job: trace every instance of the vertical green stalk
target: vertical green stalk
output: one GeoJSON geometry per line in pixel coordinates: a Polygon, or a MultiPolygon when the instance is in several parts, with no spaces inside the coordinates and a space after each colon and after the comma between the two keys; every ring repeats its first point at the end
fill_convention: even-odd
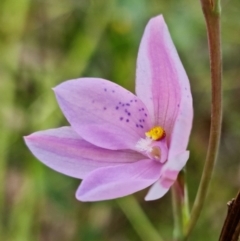
{"type": "Polygon", "coordinates": [[[124,198],[117,199],[117,202],[120,207],[140,237],[143,241],[163,241],[163,240],[160,235],[155,228],[154,228],[149,220],[134,197],[134,196],[131,195],[124,198]]]}
{"type": "Polygon", "coordinates": [[[182,239],[184,235],[184,231],[186,227],[186,225],[189,220],[189,211],[188,192],[186,182],[186,171],[182,170],[179,174],[177,181],[174,184],[171,189],[172,195],[173,218],[174,220],[174,229],[173,234],[174,240],[182,240],[182,239]]]}
{"type": "Polygon", "coordinates": [[[173,235],[174,241],[178,241],[182,240],[183,234],[183,230],[182,213],[181,204],[182,202],[180,194],[179,196],[179,191],[178,182],[175,182],[171,189],[172,197],[172,204],[173,212],[174,226],[173,235]]]}
{"type": "Polygon", "coordinates": [[[218,0],[215,1],[211,0],[201,0],[202,7],[205,18],[207,29],[209,49],[210,60],[211,74],[212,96],[211,119],[210,136],[206,160],[203,172],[197,194],[192,210],[189,223],[188,224],[185,235],[185,240],[187,240],[199,217],[204,203],[211,179],[215,163],[217,158],[219,146],[221,132],[222,112],[222,68],[221,45],[221,29],[220,22],[221,12],[220,1],[218,0]]]}

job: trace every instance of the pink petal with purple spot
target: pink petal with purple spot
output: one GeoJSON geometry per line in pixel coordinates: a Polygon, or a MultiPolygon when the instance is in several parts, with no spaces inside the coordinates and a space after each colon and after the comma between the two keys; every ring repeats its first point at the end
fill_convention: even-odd
{"type": "Polygon", "coordinates": [[[83,178],[92,171],[98,168],[117,165],[127,162],[135,162],[144,158],[142,155],[130,150],[118,151],[107,150],[102,148],[97,147],[85,141],[70,127],[63,127],[56,129],[51,129],[34,133],[24,138],[27,145],[34,155],[42,162],[49,167],[63,174],[77,178],[83,178]]]}
{"type": "Polygon", "coordinates": [[[149,114],[145,106],[140,99],[127,90],[116,84],[106,80],[94,78],[81,78],[83,79],[72,80],[62,83],[54,89],[59,104],[64,114],[76,132],[86,140],[95,145],[105,148],[114,150],[123,149],[135,149],[136,144],[139,139],[144,137],[144,133],[150,128],[150,121],[149,114]]]}
{"type": "Polygon", "coordinates": [[[112,167],[101,168],[94,171],[87,176],[83,181],[77,191],[76,196],[78,200],[85,201],[96,201],[112,199],[125,196],[133,193],[143,189],[149,186],[153,183],[159,178],[162,165],[156,161],[148,160],[142,160],[140,161],[121,165],[112,167]]]}
{"type": "Polygon", "coordinates": [[[145,198],[146,201],[155,200],[161,198],[162,196],[166,194],[166,193],[176,180],[179,172],[185,165],[189,157],[189,151],[184,151],[178,155],[173,158],[169,159],[163,167],[161,171],[161,174],[159,179],[150,189],[148,193],[145,198]]]}

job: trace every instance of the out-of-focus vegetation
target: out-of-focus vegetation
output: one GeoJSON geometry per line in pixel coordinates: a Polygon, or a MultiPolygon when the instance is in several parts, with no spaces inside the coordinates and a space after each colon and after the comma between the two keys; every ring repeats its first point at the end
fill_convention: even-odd
{"type": "MultiPolygon", "coordinates": [[[[195,117],[189,146],[191,156],[187,166],[189,186],[190,202],[192,204],[200,177],[206,153],[210,120],[210,82],[209,65],[205,25],[199,1],[185,0],[69,0],[0,0],[0,158],[0,240],[11,241],[50,241],[54,240],[69,241],[125,241],[142,240],[133,227],[138,220],[129,222],[123,211],[125,206],[133,204],[127,199],[122,199],[120,203],[115,200],[95,203],[80,203],[73,197],[80,181],[59,174],[44,166],[34,158],[24,144],[22,137],[38,130],[68,125],[60,111],[51,88],[65,80],[82,76],[97,76],[111,80],[134,92],[134,85],[136,57],[140,40],[146,23],[151,17],[163,13],[173,39],[190,79],[194,101],[195,117]]],[[[208,198],[200,220],[194,232],[191,240],[217,240],[226,212],[226,203],[238,192],[240,180],[240,0],[222,0],[222,27],[224,74],[224,112],[222,138],[219,157],[208,198]]],[[[169,193],[160,200],[149,202],[143,200],[146,190],[134,195],[149,218],[164,237],[171,237],[172,229],[171,198],[169,193]]]]}

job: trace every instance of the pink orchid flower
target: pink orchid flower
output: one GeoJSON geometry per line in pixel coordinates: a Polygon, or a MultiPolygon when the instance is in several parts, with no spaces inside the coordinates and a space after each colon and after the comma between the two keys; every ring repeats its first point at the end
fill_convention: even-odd
{"type": "Polygon", "coordinates": [[[43,163],[56,171],[75,178],[84,179],[76,192],[76,199],[83,201],[97,201],[117,198],[131,194],[152,185],[145,199],[154,200],[163,196],[169,189],[176,179],[180,170],[184,167],[189,157],[189,151],[186,150],[192,124],[193,113],[191,92],[188,78],[172,41],[167,27],[161,15],[151,19],[146,27],[140,46],[137,62],[136,81],[136,95],[114,83],[100,78],[83,78],[67,81],[54,88],[57,100],[61,109],[71,126],[37,132],[25,137],[26,144],[35,156],[43,163]]]}

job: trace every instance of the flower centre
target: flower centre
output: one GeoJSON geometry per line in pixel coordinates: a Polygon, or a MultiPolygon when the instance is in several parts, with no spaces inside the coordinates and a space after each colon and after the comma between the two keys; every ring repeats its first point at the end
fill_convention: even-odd
{"type": "Polygon", "coordinates": [[[153,140],[156,141],[158,141],[162,139],[166,136],[166,134],[163,128],[159,126],[157,126],[153,128],[149,130],[149,131],[145,133],[146,137],[148,137],[153,140]]]}
{"type": "Polygon", "coordinates": [[[137,150],[142,153],[149,157],[150,159],[158,161],[162,163],[164,163],[167,159],[168,153],[168,149],[165,137],[166,136],[165,132],[163,128],[159,126],[153,128],[149,131],[145,133],[146,137],[147,138],[142,138],[137,142],[136,147],[137,150]]]}

